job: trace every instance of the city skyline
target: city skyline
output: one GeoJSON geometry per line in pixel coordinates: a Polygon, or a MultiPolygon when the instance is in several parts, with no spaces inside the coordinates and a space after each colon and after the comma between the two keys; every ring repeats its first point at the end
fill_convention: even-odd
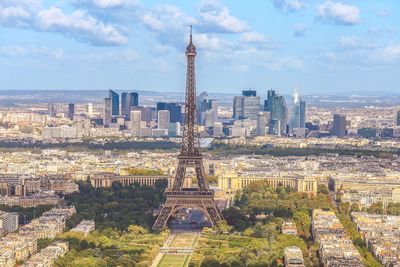
{"type": "Polygon", "coordinates": [[[184,92],[184,59],[180,52],[188,38],[187,31],[189,24],[194,24],[194,39],[201,55],[198,65],[198,91],[239,92],[243,89],[252,88],[265,91],[271,88],[288,95],[297,86],[303,94],[312,93],[372,92],[377,90],[395,92],[398,77],[395,72],[400,62],[400,45],[396,17],[399,13],[399,6],[393,1],[382,1],[378,3],[370,1],[313,1],[291,0],[257,1],[245,6],[239,3],[224,1],[188,1],[184,3],[160,1],[143,2],[94,0],[66,2],[62,1],[51,1],[5,0],[0,5],[0,90],[11,89],[29,89],[58,90],[75,89],[79,90],[117,88],[124,90],[140,90],[184,92]]]}

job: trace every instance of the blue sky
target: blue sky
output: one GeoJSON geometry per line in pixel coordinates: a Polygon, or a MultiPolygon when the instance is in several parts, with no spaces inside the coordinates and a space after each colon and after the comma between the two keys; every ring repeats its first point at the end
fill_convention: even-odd
{"type": "Polygon", "coordinates": [[[272,87],[282,93],[291,92],[296,86],[302,93],[383,92],[400,92],[400,2],[396,0],[329,1],[321,0],[255,0],[247,1],[235,0],[165,1],[145,0],[0,0],[0,90],[8,89],[83,90],[113,88],[123,90],[185,91],[185,49],[190,24],[194,25],[194,42],[198,49],[197,72],[198,90],[235,93],[247,88],[252,88],[264,92],[272,87]]]}

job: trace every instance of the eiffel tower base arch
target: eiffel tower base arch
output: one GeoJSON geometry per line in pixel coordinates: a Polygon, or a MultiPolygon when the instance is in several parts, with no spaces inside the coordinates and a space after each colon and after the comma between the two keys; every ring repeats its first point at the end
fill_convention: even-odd
{"type": "Polygon", "coordinates": [[[183,191],[175,192],[171,191],[166,193],[167,199],[161,210],[153,227],[154,230],[160,230],[167,227],[167,224],[169,220],[178,210],[186,208],[191,208],[196,209],[202,211],[204,215],[208,218],[212,226],[216,224],[221,218],[213,199],[213,191],[183,191]]]}

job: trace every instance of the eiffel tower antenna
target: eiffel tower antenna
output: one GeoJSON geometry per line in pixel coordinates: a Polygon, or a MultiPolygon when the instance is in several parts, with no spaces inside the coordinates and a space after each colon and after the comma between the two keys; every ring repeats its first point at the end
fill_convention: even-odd
{"type": "Polygon", "coordinates": [[[199,150],[199,137],[196,119],[196,91],[195,68],[196,47],[194,46],[192,38],[192,27],[190,24],[190,41],[186,48],[187,66],[185,106],[185,120],[182,139],[181,151],[178,157],[178,164],[174,181],[172,188],[166,192],[166,201],[152,228],[156,230],[166,227],[169,220],[176,212],[182,209],[192,208],[202,211],[212,225],[216,224],[221,218],[218,210],[214,202],[214,193],[209,188],[204,169],[202,156],[199,150]],[[194,167],[198,184],[198,188],[184,188],[184,182],[186,175],[186,171],[188,167],[194,167]]]}

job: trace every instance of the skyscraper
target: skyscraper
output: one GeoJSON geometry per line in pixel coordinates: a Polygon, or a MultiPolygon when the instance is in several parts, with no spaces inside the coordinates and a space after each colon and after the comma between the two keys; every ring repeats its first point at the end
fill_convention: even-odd
{"type": "Polygon", "coordinates": [[[55,104],[53,103],[48,103],[48,115],[51,117],[55,117],[56,115],[55,104]]]}
{"type": "Polygon", "coordinates": [[[301,100],[300,103],[300,128],[305,128],[306,112],[306,102],[301,100]]]}
{"type": "Polygon", "coordinates": [[[93,105],[92,103],[88,103],[86,107],[86,112],[88,117],[91,118],[93,115],[93,105]]]}
{"type": "Polygon", "coordinates": [[[120,114],[119,111],[119,95],[115,92],[113,90],[109,90],[109,97],[111,101],[111,116],[116,116],[120,114]]]}
{"type": "Polygon", "coordinates": [[[130,128],[132,136],[138,137],[139,135],[140,137],[141,121],[142,111],[140,110],[132,110],[130,113],[130,128]]]}
{"type": "Polygon", "coordinates": [[[254,90],[245,90],[242,92],[242,96],[234,96],[233,103],[233,118],[236,119],[252,119],[256,120],[258,116],[258,114],[260,110],[260,97],[256,95],[256,91],[254,90]]]}
{"type": "Polygon", "coordinates": [[[269,133],[275,135],[283,135],[287,133],[287,111],[285,98],[282,96],[275,94],[275,91],[271,90],[268,93],[268,102],[267,104],[271,106],[267,108],[271,109],[270,110],[270,114],[269,133]]]}
{"type": "Polygon", "coordinates": [[[71,103],[69,104],[68,105],[68,118],[71,120],[73,120],[75,113],[75,104],[71,103]]]}
{"type": "Polygon", "coordinates": [[[219,105],[218,101],[214,99],[209,99],[211,100],[204,101],[203,104],[205,104],[205,108],[202,111],[200,115],[200,119],[199,123],[208,127],[212,126],[214,123],[218,121],[218,111],[219,105]]]}
{"type": "Polygon", "coordinates": [[[132,107],[140,105],[139,104],[139,96],[137,92],[133,92],[129,93],[125,92],[121,94],[121,114],[125,116],[129,119],[130,117],[130,112],[132,109],[132,107]]]}
{"type": "Polygon", "coordinates": [[[344,137],[346,134],[346,115],[334,114],[333,120],[332,135],[336,136],[337,137],[344,137]]]}
{"type": "Polygon", "coordinates": [[[159,110],[158,113],[158,129],[167,129],[169,128],[170,118],[170,112],[167,110],[159,110]]]}
{"type": "Polygon", "coordinates": [[[399,127],[400,127],[400,110],[397,110],[396,115],[396,126],[399,127]]]}
{"type": "Polygon", "coordinates": [[[275,96],[276,95],[274,89],[273,91],[272,89],[267,92],[267,98],[264,102],[264,111],[269,111],[269,113],[272,109],[272,103],[275,96]]]}
{"type": "Polygon", "coordinates": [[[305,126],[305,102],[301,100],[299,93],[297,89],[294,89],[293,94],[293,104],[290,110],[289,127],[289,131],[293,133],[293,129],[300,128],[304,128],[305,126]]]}
{"type": "Polygon", "coordinates": [[[110,125],[111,121],[111,115],[112,111],[111,106],[111,99],[109,98],[105,98],[104,101],[103,118],[103,124],[106,128],[107,127],[110,125]]]}
{"type": "Polygon", "coordinates": [[[242,119],[243,117],[243,96],[234,96],[233,101],[233,116],[231,116],[235,119],[242,119]]]}
{"type": "Polygon", "coordinates": [[[251,97],[256,97],[256,90],[248,89],[250,90],[243,90],[242,92],[242,96],[251,97]]]}
{"type": "Polygon", "coordinates": [[[157,112],[161,110],[168,110],[170,113],[170,120],[172,123],[181,122],[182,122],[182,108],[180,103],[174,103],[158,102],[157,105],[157,112]]]}
{"type": "Polygon", "coordinates": [[[256,135],[259,136],[265,136],[266,134],[266,128],[268,124],[270,113],[271,112],[259,112],[257,120],[256,135]]]}

